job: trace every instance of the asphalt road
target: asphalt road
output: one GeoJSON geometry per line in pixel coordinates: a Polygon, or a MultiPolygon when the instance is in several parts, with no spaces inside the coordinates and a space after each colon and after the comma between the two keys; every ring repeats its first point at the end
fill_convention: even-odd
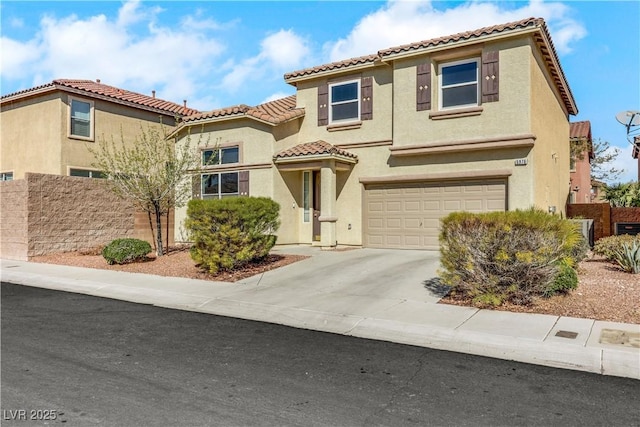
{"type": "Polygon", "coordinates": [[[58,425],[79,426],[176,426],[289,425],[312,426],[429,425],[640,426],[640,381],[544,367],[248,321],[1,283],[1,358],[2,426],[58,425]]]}

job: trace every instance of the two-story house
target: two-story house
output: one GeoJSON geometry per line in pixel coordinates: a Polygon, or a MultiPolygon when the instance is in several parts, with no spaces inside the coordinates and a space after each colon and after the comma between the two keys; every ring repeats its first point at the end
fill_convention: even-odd
{"type": "Polygon", "coordinates": [[[571,181],[568,203],[591,203],[594,195],[591,178],[591,162],[594,158],[591,124],[588,120],[570,123],[570,141],[573,146],[570,161],[570,183],[571,181]]]}
{"type": "MultiPolygon", "coordinates": [[[[187,130],[206,133],[220,145],[202,148],[202,159],[216,159],[199,178],[194,197],[267,196],[281,204],[280,244],[314,244],[327,248],[344,245],[386,248],[438,249],[439,219],[451,212],[463,210],[476,212],[510,210],[533,206],[562,215],[569,192],[569,116],[578,112],[544,20],[533,18],[381,50],[374,54],[287,73],[284,80],[296,88],[296,95],[253,107],[241,105],[187,117],[175,133],[185,139],[187,130]]],[[[177,228],[185,215],[185,210],[176,211],[177,228]]]]}
{"type": "Polygon", "coordinates": [[[102,138],[120,140],[121,134],[126,141],[131,141],[141,132],[141,126],[158,126],[162,123],[171,130],[177,125],[175,118],[198,113],[198,111],[182,105],[156,98],[154,93],[150,96],[144,95],[104,84],[99,81],[59,79],[44,85],[0,97],[0,117],[2,124],[0,134],[0,173],[3,180],[24,178],[26,172],[73,176],[99,177],[100,173],[92,167],[93,157],[87,148],[87,143],[91,144],[102,138]]]}

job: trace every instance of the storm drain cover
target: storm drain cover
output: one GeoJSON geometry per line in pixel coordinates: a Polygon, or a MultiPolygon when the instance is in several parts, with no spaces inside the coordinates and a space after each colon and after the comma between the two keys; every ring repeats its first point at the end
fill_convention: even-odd
{"type": "Polygon", "coordinates": [[[559,330],[555,335],[555,336],[564,338],[575,339],[578,335],[578,333],[569,331],[559,330]]]}
{"type": "Polygon", "coordinates": [[[614,344],[621,345],[629,347],[640,348],[640,333],[636,333],[627,331],[610,329],[602,329],[599,342],[605,344],[614,344]]]}

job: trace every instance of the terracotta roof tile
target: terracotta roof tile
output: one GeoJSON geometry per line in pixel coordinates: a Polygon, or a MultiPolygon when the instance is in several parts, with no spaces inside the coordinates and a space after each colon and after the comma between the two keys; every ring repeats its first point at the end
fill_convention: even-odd
{"type": "Polygon", "coordinates": [[[203,120],[226,117],[230,118],[239,117],[247,117],[252,118],[275,125],[281,123],[300,117],[304,116],[305,112],[303,108],[296,108],[296,95],[286,97],[252,107],[242,104],[192,115],[184,118],[185,123],[203,120]]]}
{"type": "Polygon", "coordinates": [[[167,114],[172,114],[181,116],[194,114],[200,111],[190,108],[168,101],[100,83],[92,80],[62,79],[56,79],[50,83],[25,90],[2,96],[2,101],[30,96],[48,90],[79,91],[90,97],[103,97],[120,103],[124,103],[136,107],[147,109],[152,109],[167,114]]]}
{"type": "Polygon", "coordinates": [[[281,151],[274,156],[274,159],[283,158],[288,158],[313,155],[329,155],[334,154],[357,159],[357,155],[343,149],[338,148],[327,142],[321,140],[313,142],[300,144],[288,149],[281,151]]]}
{"type": "Polygon", "coordinates": [[[534,35],[534,39],[539,47],[549,66],[550,72],[559,89],[568,112],[574,115],[578,112],[573,95],[569,87],[562,69],[554,46],[544,19],[540,18],[529,18],[521,20],[493,26],[485,27],[479,29],[431,39],[381,50],[374,54],[350,59],[300,70],[285,74],[284,79],[290,83],[298,78],[309,76],[326,71],[340,70],[363,64],[373,64],[377,61],[383,61],[395,55],[418,50],[482,37],[503,32],[529,28],[538,28],[539,32],[534,35]]]}
{"type": "Polygon", "coordinates": [[[570,123],[570,139],[579,139],[584,138],[591,142],[592,137],[591,134],[591,126],[590,121],[580,121],[578,122],[574,122],[570,123]]]}

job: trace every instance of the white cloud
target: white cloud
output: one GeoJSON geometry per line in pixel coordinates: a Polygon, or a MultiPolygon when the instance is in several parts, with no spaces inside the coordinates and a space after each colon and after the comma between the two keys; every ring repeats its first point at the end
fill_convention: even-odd
{"type": "Polygon", "coordinates": [[[279,92],[274,93],[262,100],[262,101],[258,103],[261,104],[273,101],[284,98],[293,94],[294,90],[293,89],[291,93],[279,92]]]}
{"type": "Polygon", "coordinates": [[[374,53],[381,49],[399,45],[475,29],[509,22],[531,17],[544,17],[549,27],[556,47],[560,53],[568,53],[571,49],[570,44],[586,36],[586,30],[582,25],[571,18],[571,9],[560,3],[548,3],[540,1],[532,1],[513,9],[509,9],[510,3],[494,3],[473,1],[461,3],[454,7],[442,10],[437,8],[438,3],[427,0],[410,1],[392,0],[376,11],[361,19],[346,37],[325,45],[325,50],[330,62],[374,53]]]}
{"type": "Polygon", "coordinates": [[[611,147],[607,150],[607,154],[614,154],[616,148],[619,149],[619,154],[614,160],[607,165],[608,169],[612,167],[624,171],[619,178],[614,181],[624,183],[637,180],[638,176],[638,160],[632,157],[632,152],[633,148],[630,143],[623,146],[611,147]]]}
{"type": "Polygon", "coordinates": [[[23,19],[22,19],[14,17],[10,19],[9,25],[13,28],[22,28],[24,27],[24,23],[23,19]]]}
{"type": "MultiPolygon", "coordinates": [[[[202,96],[200,92],[216,68],[214,63],[226,47],[211,33],[212,21],[206,21],[199,25],[197,18],[189,17],[183,18],[192,25],[175,29],[157,24],[156,19],[161,10],[156,7],[146,8],[140,1],[125,2],[119,10],[117,18],[111,20],[103,14],[84,18],[73,15],[58,19],[48,15],[40,20],[40,32],[30,40],[23,42],[3,37],[1,41],[2,55],[1,79],[20,79],[20,71],[26,68],[37,70],[30,84],[37,85],[59,78],[100,79],[104,83],[149,94],[155,89],[158,97],[180,103],[185,99],[195,99],[202,96]]],[[[196,106],[189,102],[195,108],[208,108],[203,105],[196,106]]]]}

